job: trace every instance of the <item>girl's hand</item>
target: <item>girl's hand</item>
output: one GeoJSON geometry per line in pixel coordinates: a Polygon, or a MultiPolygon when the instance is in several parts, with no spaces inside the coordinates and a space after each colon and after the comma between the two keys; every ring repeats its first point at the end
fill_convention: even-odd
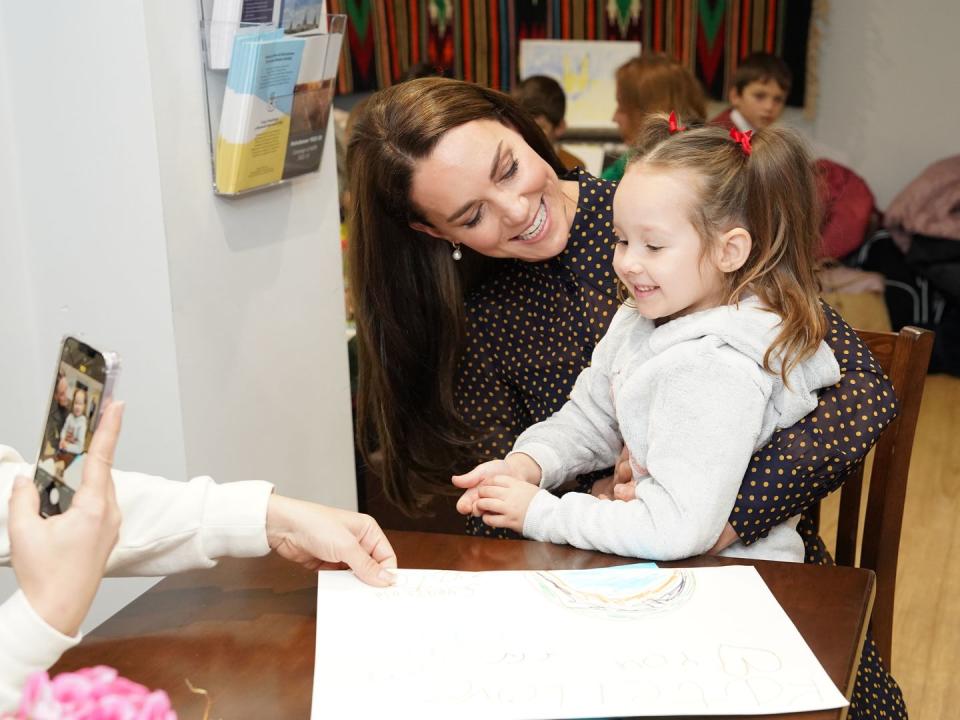
{"type": "Polygon", "coordinates": [[[519,478],[533,485],[539,485],[541,474],[540,468],[533,459],[522,453],[514,453],[502,460],[493,460],[481,464],[465,474],[452,476],[452,481],[455,486],[466,490],[457,502],[456,508],[460,514],[477,516],[481,514],[475,506],[479,496],[477,490],[480,485],[491,480],[498,475],[507,475],[519,478]]]}
{"type": "Polygon", "coordinates": [[[521,534],[527,509],[534,496],[541,490],[532,484],[508,475],[498,475],[485,482],[478,488],[479,498],[476,503],[476,508],[482,516],[483,522],[492,527],[510,529],[521,534]]]}

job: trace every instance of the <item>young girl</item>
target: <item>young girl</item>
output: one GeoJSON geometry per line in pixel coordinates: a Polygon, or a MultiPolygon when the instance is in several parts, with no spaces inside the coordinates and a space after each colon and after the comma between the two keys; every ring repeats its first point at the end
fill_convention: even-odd
{"type": "Polygon", "coordinates": [[[72,404],[72,414],[67,417],[61,430],[59,446],[60,450],[76,455],[83,453],[87,429],[87,420],[86,416],[87,404],[87,392],[82,388],[76,388],[72,404]]]}
{"type": "MultiPolygon", "coordinates": [[[[823,341],[827,325],[817,296],[814,263],[817,238],[816,187],[809,159],[797,135],[775,127],[752,136],[711,127],[679,131],[674,117],[659,115],[645,122],[636,159],[631,162],[614,198],[615,255],[612,265],[628,297],[593,353],[592,364],[580,374],[568,401],[556,414],[524,431],[505,460],[487,462],[453,481],[467,490],[457,506],[462,513],[481,513],[486,524],[515,530],[530,538],[656,560],[678,559],[706,552],[715,544],[737,500],[742,477],[754,455],[778,428],[792,426],[817,406],[817,390],[835,384],[840,378],[837,360],[823,341]],[[601,500],[581,492],[556,497],[549,492],[577,475],[613,465],[623,445],[628,449],[637,498],[628,502],[601,500]]],[[[724,554],[801,562],[804,551],[795,516],[749,547],[735,542],[724,554]]],[[[759,477],[756,493],[789,493],[794,484],[790,476],[759,477]]]]}

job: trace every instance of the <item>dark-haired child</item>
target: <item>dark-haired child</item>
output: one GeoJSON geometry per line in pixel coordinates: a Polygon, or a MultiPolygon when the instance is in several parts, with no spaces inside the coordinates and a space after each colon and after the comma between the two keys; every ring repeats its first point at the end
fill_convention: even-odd
{"type": "Polygon", "coordinates": [[[565,122],[566,106],[566,96],[560,83],[546,75],[535,75],[522,80],[514,90],[513,95],[520,105],[531,115],[553,144],[559,158],[566,169],[571,170],[577,167],[585,167],[584,162],[578,157],[562,148],[558,143],[567,127],[565,122]]]}
{"type": "Polygon", "coordinates": [[[722,113],[711,120],[711,123],[728,128],[735,127],[741,131],[765,129],[777,121],[782,114],[792,85],[792,73],[787,65],[782,59],[767,53],[753,53],[739,65],[734,76],[734,83],[729,92],[730,107],[722,113]]]}

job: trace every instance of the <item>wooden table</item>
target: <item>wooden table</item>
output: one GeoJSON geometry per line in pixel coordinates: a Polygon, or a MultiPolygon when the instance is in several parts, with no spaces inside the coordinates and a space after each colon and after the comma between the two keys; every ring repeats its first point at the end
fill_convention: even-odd
{"type": "MultiPolygon", "coordinates": [[[[114,665],[125,676],[151,687],[167,690],[182,720],[202,719],[205,699],[188,691],[184,679],[208,691],[214,702],[211,717],[225,720],[279,718],[289,719],[310,718],[317,608],[315,574],[274,556],[256,559],[223,561],[215,568],[168,577],[87,636],[81,644],[64,655],[53,673],[98,664],[114,665]]],[[[826,567],[770,562],[742,563],[754,565],[838,687],[849,697],[873,600],[874,577],[871,571],[842,567],[826,567]]],[[[457,535],[387,531],[403,567],[462,570],[534,570],[592,568],[628,563],[636,560],[530,541],[494,540],[457,535]]],[[[840,710],[776,716],[778,720],[824,720],[844,717],[840,710]]],[[[705,557],[661,565],[702,567],[737,563],[731,560],[705,557]]],[[[342,622],[363,622],[362,618],[343,618],[342,622]]]]}

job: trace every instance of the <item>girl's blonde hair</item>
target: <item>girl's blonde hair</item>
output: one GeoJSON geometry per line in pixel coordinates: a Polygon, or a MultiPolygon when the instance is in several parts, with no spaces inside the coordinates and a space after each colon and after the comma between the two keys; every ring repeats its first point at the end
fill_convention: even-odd
{"type": "Polygon", "coordinates": [[[827,322],[819,301],[819,289],[816,276],[816,251],[820,235],[818,193],[812,162],[801,137],[792,130],[776,127],[753,132],[749,152],[724,129],[717,127],[703,127],[671,133],[667,114],[649,116],[642,126],[630,164],[641,163],[645,168],[665,170],[687,170],[698,178],[697,201],[693,203],[690,219],[708,251],[717,236],[737,226],[748,230],[753,240],[748,258],[741,268],[725,275],[726,304],[735,304],[747,293],[755,294],[764,306],[782,318],[779,333],[764,356],[764,367],[771,372],[770,356],[779,358],[779,372],[783,380],[796,365],[814,354],[827,332],[827,322]]]}

